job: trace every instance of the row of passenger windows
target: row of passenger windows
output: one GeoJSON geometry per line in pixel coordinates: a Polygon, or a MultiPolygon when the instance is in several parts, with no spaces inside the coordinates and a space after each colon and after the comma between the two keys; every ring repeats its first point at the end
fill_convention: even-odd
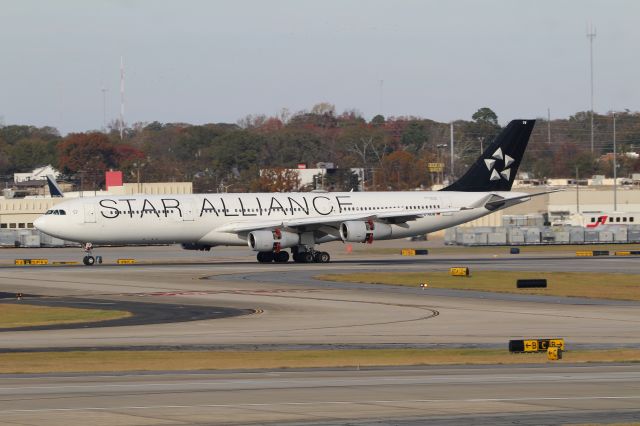
{"type": "Polygon", "coordinates": [[[145,210],[141,210],[143,211],[138,210],[132,211],[118,211],[119,214],[131,214],[150,213],[148,214],[154,213],[163,214],[172,213],[175,211],[173,210],[156,210],[156,211],[149,209],[145,210]]]}
{"type": "Polygon", "coordinates": [[[44,214],[49,215],[66,215],[66,211],[65,210],[61,210],[58,209],[54,210],[49,210],[44,214]]]}
{"type": "MultiPolygon", "coordinates": [[[[345,211],[375,211],[393,209],[419,210],[440,208],[440,205],[420,205],[418,206],[401,206],[379,207],[346,207],[342,209],[345,211]]],[[[271,209],[273,211],[298,212],[307,211],[300,208],[278,208],[280,207],[271,209]]],[[[264,208],[262,209],[244,209],[244,212],[255,213],[261,212],[266,213],[270,210],[269,209],[264,208]]],[[[231,209],[221,209],[216,211],[230,213],[231,209]]],[[[202,211],[209,213],[213,213],[214,209],[205,209],[202,211]]],[[[243,210],[238,209],[234,209],[233,212],[238,213],[243,210]]]]}
{"type": "MultiPolygon", "coordinates": [[[[608,217],[608,222],[610,223],[617,222],[615,223],[626,222],[634,222],[634,217],[608,217]]],[[[597,220],[596,216],[591,218],[591,223],[595,223],[597,220]]]]}
{"type": "Polygon", "coordinates": [[[33,223],[4,223],[0,224],[0,229],[17,229],[34,228],[33,223]]]}

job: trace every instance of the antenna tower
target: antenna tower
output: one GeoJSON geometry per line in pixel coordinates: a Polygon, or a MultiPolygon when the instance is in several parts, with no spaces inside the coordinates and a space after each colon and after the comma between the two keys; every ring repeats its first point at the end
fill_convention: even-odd
{"type": "Polygon", "coordinates": [[[594,154],[594,93],[593,70],[593,42],[596,36],[596,30],[592,23],[589,23],[587,30],[587,38],[589,39],[590,47],[590,123],[591,131],[590,135],[591,149],[591,153],[594,154]]]}
{"type": "Polygon", "coordinates": [[[120,74],[120,99],[121,97],[120,114],[119,127],[121,140],[123,139],[124,125],[124,114],[125,110],[124,97],[125,84],[124,79],[125,76],[124,71],[124,63],[123,58],[121,55],[120,74]]]}

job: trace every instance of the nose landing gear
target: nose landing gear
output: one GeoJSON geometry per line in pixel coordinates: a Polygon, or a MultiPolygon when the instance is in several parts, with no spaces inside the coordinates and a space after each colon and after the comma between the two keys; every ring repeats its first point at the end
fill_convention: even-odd
{"type": "Polygon", "coordinates": [[[102,263],[102,256],[93,256],[92,251],[93,247],[92,243],[88,243],[83,244],[83,249],[86,254],[83,258],[83,264],[87,266],[93,266],[96,262],[100,264],[102,263]]]}

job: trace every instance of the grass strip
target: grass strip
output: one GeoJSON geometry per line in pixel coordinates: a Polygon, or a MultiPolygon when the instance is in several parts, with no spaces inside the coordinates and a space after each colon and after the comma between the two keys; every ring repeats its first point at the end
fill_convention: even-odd
{"type": "MultiPolygon", "coordinates": [[[[223,370],[354,367],[432,365],[526,364],[540,364],[547,363],[546,353],[524,354],[510,354],[504,349],[368,349],[346,350],[241,351],[89,351],[9,353],[0,354],[0,373],[93,372],[138,371],[223,370]]],[[[617,350],[569,351],[563,354],[563,360],[554,362],[584,363],[591,362],[640,362],[640,351],[631,349],[617,350]]]]}
{"type": "Polygon", "coordinates": [[[103,321],[125,318],[133,315],[126,311],[93,309],[58,307],[52,307],[23,304],[0,304],[0,329],[20,327],[40,326],[103,321]]]}
{"type": "Polygon", "coordinates": [[[316,276],[315,278],[330,281],[381,284],[415,287],[419,287],[421,283],[427,283],[430,288],[441,288],[507,293],[595,298],[619,300],[640,300],[640,274],[606,273],[552,272],[486,271],[472,271],[471,276],[467,277],[458,277],[450,276],[448,271],[400,272],[375,272],[340,274],[328,274],[316,276]],[[516,289],[517,279],[537,279],[547,279],[547,289],[516,289]]]}

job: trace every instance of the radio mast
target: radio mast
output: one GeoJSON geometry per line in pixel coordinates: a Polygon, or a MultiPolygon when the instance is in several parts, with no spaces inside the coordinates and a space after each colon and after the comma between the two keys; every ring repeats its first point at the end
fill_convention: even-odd
{"type": "Polygon", "coordinates": [[[120,74],[120,99],[121,97],[120,114],[119,127],[121,140],[123,139],[124,125],[124,114],[125,110],[124,97],[125,84],[124,79],[125,74],[124,73],[124,63],[123,58],[121,55],[120,74]]]}
{"type": "Polygon", "coordinates": [[[594,154],[594,94],[593,71],[593,41],[596,36],[596,32],[595,28],[592,23],[589,23],[587,30],[587,37],[590,43],[590,104],[590,121],[591,133],[590,137],[591,147],[591,153],[594,154]]]}

